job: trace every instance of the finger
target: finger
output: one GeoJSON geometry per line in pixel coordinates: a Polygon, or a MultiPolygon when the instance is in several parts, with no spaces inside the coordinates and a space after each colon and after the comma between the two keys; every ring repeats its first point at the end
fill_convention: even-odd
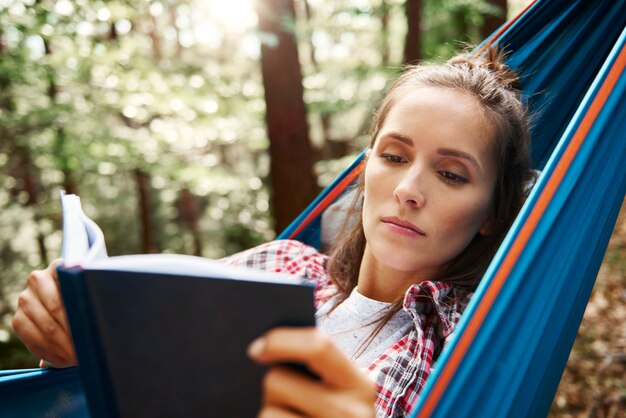
{"type": "Polygon", "coordinates": [[[275,405],[265,405],[258,414],[258,418],[302,418],[303,416],[295,412],[287,410],[279,406],[275,405]]]}
{"type": "MultiPolygon", "coordinates": [[[[263,384],[264,398],[268,404],[277,405],[289,410],[302,412],[307,417],[348,417],[353,415],[347,413],[346,409],[349,409],[351,404],[346,396],[340,393],[336,389],[325,386],[319,380],[315,380],[301,373],[285,367],[273,367],[266,373],[263,384]]],[[[369,406],[371,411],[372,402],[369,406]]]]}
{"type": "Polygon", "coordinates": [[[59,286],[58,276],[57,269],[58,267],[63,265],[64,261],[60,258],[54,260],[50,263],[46,269],[54,280],[57,286],[59,286]]]}
{"type": "Polygon", "coordinates": [[[314,373],[327,383],[342,388],[350,388],[361,384],[365,378],[362,374],[350,361],[331,340],[329,336],[314,327],[302,328],[293,328],[284,327],[273,329],[260,338],[254,341],[249,348],[249,354],[253,359],[262,364],[269,364],[279,362],[292,362],[304,364],[314,373]]]}
{"type": "Polygon", "coordinates": [[[32,289],[37,298],[47,311],[52,318],[63,328],[69,336],[70,330],[62,300],[56,272],[52,264],[45,270],[34,271],[29,275],[28,282],[28,288],[32,289]]]}
{"type": "MultiPolygon", "coordinates": [[[[23,320],[23,326],[22,339],[25,341],[32,341],[40,346],[49,346],[51,351],[56,353],[68,359],[74,357],[74,351],[71,336],[48,311],[37,297],[35,297],[29,287],[19,295],[18,302],[18,313],[24,315],[29,321],[23,320]],[[34,329],[38,329],[36,333],[34,329]]],[[[18,326],[21,319],[18,316],[18,326]]]]}
{"type": "Polygon", "coordinates": [[[58,293],[60,294],[60,284],[58,276],[58,267],[63,266],[64,261],[60,258],[54,260],[50,263],[46,269],[46,270],[51,278],[52,277],[54,284],[58,289],[58,293]]]}
{"type": "Polygon", "coordinates": [[[16,331],[24,343],[27,349],[35,356],[43,359],[54,367],[65,367],[72,366],[77,364],[75,357],[67,357],[51,351],[51,346],[45,337],[23,311],[18,311],[13,318],[13,326],[16,331]]]}
{"type": "MultiPolygon", "coordinates": [[[[65,308],[61,294],[61,289],[58,274],[57,268],[63,265],[64,261],[62,258],[59,258],[54,260],[49,264],[48,269],[56,287],[56,293],[58,296],[58,300],[60,303],[60,308],[58,312],[58,319],[62,326],[66,329],[67,333],[71,336],[69,321],[67,317],[67,312],[65,308]]],[[[52,307],[56,308],[57,306],[52,307]]]]}
{"type": "MultiPolygon", "coordinates": [[[[51,351],[67,359],[75,358],[73,343],[70,335],[50,314],[36,297],[33,297],[29,289],[22,293],[18,299],[19,312],[23,314],[29,320],[27,333],[31,328],[37,328],[37,334],[34,330],[30,331],[31,335],[39,345],[46,347],[51,351]]],[[[25,341],[28,336],[22,336],[25,341]]]]}

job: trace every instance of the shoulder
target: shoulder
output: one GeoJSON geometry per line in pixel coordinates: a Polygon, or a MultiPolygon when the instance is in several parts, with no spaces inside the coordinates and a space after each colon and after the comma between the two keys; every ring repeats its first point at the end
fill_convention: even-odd
{"type": "Polygon", "coordinates": [[[241,265],[252,268],[261,269],[267,271],[297,275],[308,277],[308,275],[301,274],[308,268],[317,266],[325,268],[327,256],[321,253],[316,249],[312,247],[295,240],[276,240],[258,246],[223,259],[222,261],[229,264],[241,265]]]}
{"type": "Polygon", "coordinates": [[[225,263],[244,266],[257,269],[299,277],[315,286],[315,305],[318,309],[321,304],[335,294],[336,290],[327,271],[328,256],[320,252],[315,248],[294,240],[276,240],[233,255],[221,260],[225,263]]]}
{"type": "Polygon", "coordinates": [[[458,310],[462,313],[465,309],[469,303],[474,294],[474,290],[468,288],[462,287],[455,287],[453,295],[454,300],[458,303],[458,310]]]}
{"type": "MultiPolygon", "coordinates": [[[[403,307],[407,312],[411,313],[417,318],[419,323],[424,315],[437,319],[432,324],[436,326],[438,334],[445,338],[450,335],[456,326],[472,295],[470,290],[452,283],[436,281],[424,281],[409,288],[405,296],[403,307]]],[[[417,324],[422,328],[425,324],[417,324]]]]}

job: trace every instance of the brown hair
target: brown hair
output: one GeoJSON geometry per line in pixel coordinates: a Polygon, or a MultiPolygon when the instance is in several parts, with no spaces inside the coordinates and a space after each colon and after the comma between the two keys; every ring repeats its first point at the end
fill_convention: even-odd
{"type": "MultiPolygon", "coordinates": [[[[494,132],[493,147],[497,165],[497,177],[494,189],[491,232],[487,235],[477,234],[464,251],[443,266],[433,279],[456,284],[472,290],[476,287],[521,207],[526,196],[526,182],[531,178],[529,146],[530,140],[528,112],[521,99],[519,78],[503,62],[503,55],[493,48],[480,57],[456,56],[443,65],[421,65],[408,67],[390,88],[374,116],[371,127],[371,148],[391,109],[402,94],[424,87],[435,87],[453,89],[464,92],[476,98],[482,109],[483,116],[494,132]]],[[[341,238],[331,250],[328,270],[341,296],[338,303],[346,298],[356,286],[366,241],[362,225],[362,219],[360,214],[360,219],[348,233],[340,234],[341,238]]],[[[384,318],[378,329],[401,308],[401,298],[384,318]]],[[[362,193],[364,186],[364,176],[362,173],[357,186],[362,193]]],[[[359,196],[353,204],[358,204],[359,196]]]]}

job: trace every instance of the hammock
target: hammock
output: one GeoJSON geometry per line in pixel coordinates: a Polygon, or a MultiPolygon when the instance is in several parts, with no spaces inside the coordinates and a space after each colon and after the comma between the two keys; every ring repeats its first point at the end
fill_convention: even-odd
{"type": "MultiPolygon", "coordinates": [[[[442,364],[425,387],[416,417],[441,417],[500,416],[515,417],[546,416],[559,383],[626,191],[626,142],[624,136],[626,124],[626,32],[623,21],[618,27],[622,32],[551,155],[535,188],[487,272],[458,329],[456,339],[441,356],[442,364]]],[[[615,16],[626,17],[625,2],[614,2],[622,8],[615,16]]],[[[544,129],[540,121],[537,130],[544,129]]],[[[547,118],[553,111],[546,110],[547,118]]]]}
{"type": "MultiPolygon", "coordinates": [[[[488,270],[457,329],[455,338],[444,350],[420,398],[416,416],[513,416],[546,416],[564,367],[626,190],[626,141],[622,139],[626,117],[626,74],[622,74],[626,61],[626,0],[537,0],[499,30],[478,49],[495,42],[509,50],[508,64],[523,72],[522,84],[525,96],[537,114],[533,132],[533,156],[536,166],[542,173],[528,200],[488,270]]],[[[61,370],[34,370],[0,372],[0,400],[3,416],[44,416],[72,417],[89,415],[76,368],[61,370]]],[[[317,247],[321,245],[321,222],[324,212],[354,181],[361,169],[360,157],[309,206],[279,238],[295,238],[317,247]]]]}

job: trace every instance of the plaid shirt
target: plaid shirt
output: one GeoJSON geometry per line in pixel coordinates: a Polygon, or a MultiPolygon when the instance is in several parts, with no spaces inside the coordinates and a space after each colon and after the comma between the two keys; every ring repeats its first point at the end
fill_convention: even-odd
{"type": "MultiPolygon", "coordinates": [[[[405,294],[403,309],[411,315],[414,325],[410,332],[404,336],[372,363],[365,371],[371,379],[376,382],[377,392],[376,408],[378,417],[397,417],[408,416],[415,408],[421,391],[444,344],[451,334],[472,294],[448,283],[426,281],[411,286],[405,294]]],[[[231,264],[244,265],[251,268],[303,277],[307,281],[316,283],[315,304],[317,310],[335,294],[337,290],[326,270],[328,257],[315,249],[297,241],[284,240],[271,242],[226,258],[222,261],[231,264]]]]}

